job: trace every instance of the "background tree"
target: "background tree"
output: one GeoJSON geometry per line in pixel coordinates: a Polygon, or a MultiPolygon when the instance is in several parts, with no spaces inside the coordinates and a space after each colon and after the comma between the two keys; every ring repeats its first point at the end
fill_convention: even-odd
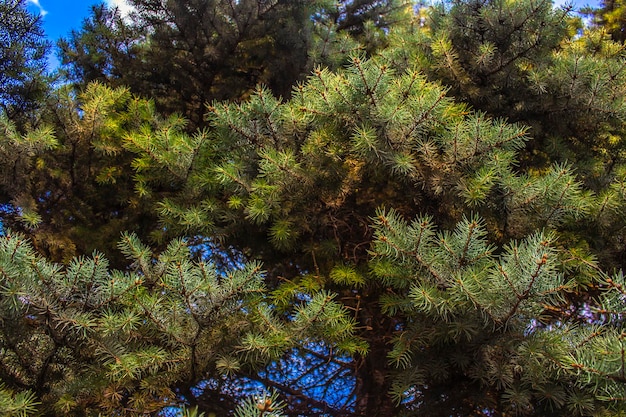
{"type": "Polygon", "coordinates": [[[593,22],[604,29],[609,33],[613,40],[623,43],[626,39],[626,11],[625,6],[622,1],[617,0],[600,1],[599,8],[591,8],[585,9],[585,13],[593,17],[593,22]]]}
{"type": "Polygon", "coordinates": [[[570,9],[554,9],[551,1],[526,2],[522,1],[507,4],[503,2],[478,0],[441,3],[429,12],[428,26],[431,31],[428,42],[429,72],[435,72],[432,77],[441,80],[453,88],[452,94],[470,102],[475,107],[495,115],[506,117],[516,121],[534,111],[527,103],[533,104],[533,94],[525,77],[529,70],[545,62],[560,43],[574,32],[576,22],[570,15],[570,9]]]}
{"type": "Polygon", "coordinates": [[[68,40],[61,41],[62,60],[76,79],[83,83],[105,80],[115,86],[128,85],[134,93],[155,98],[158,108],[166,113],[180,112],[196,127],[202,125],[205,103],[215,100],[244,98],[259,83],[266,83],[279,95],[289,95],[292,85],[306,69],[308,64],[307,53],[311,27],[307,22],[316,2],[224,1],[179,1],[173,2],[141,0],[131,2],[136,10],[129,19],[122,18],[117,11],[98,5],[80,32],[73,32],[68,40]]]}
{"type": "Polygon", "coordinates": [[[22,128],[29,120],[32,111],[41,104],[49,87],[46,78],[47,71],[46,67],[47,61],[46,55],[49,50],[49,45],[45,38],[40,17],[33,15],[27,11],[25,0],[8,0],[0,3],[0,101],[1,111],[9,117],[22,128]]]}
{"type": "Polygon", "coordinates": [[[120,14],[118,9],[107,8],[104,4],[92,6],[90,17],[84,21],[80,31],[75,30],[71,32],[68,39],[61,39],[58,43],[59,52],[66,77],[83,87],[94,81],[115,86],[123,83],[115,81],[121,78],[127,78],[126,86],[139,80],[133,79],[132,63],[139,58],[141,50],[141,42],[145,40],[145,35],[140,29],[131,27],[120,14]]]}
{"type": "Polygon", "coordinates": [[[266,85],[277,96],[288,97],[295,82],[303,79],[312,68],[311,56],[316,56],[317,37],[324,36],[327,50],[336,33],[344,33],[349,39],[366,33],[366,21],[380,28],[388,27],[406,7],[407,1],[266,1],[254,0],[238,1],[224,0],[206,1],[184,0],[176,1],[138,0],[131,2],[135,10],[129,17],[122,18],[116,10],[97,5],[80,31],[73,31],[69,38],[59,42],[63,63],[73,80],[84,84],[93,81],[105,82],[114,87],[127,85],[133,93],[154,99],[159,110],[168,114],[178,112],[188,119],[192,128],[203,126],[204,105],[214,100],[244,99],[260,84],[266,85]]]}

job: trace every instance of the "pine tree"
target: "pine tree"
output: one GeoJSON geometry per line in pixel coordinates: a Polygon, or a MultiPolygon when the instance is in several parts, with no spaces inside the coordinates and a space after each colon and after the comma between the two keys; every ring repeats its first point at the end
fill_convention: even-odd
{"type": "Polygon", "coordinates": [[[288,94],[292,83],[305,71],[308,64],[307,47],[309,40],[309,26],[307,20],[316,2],[294,2],[238,1],[181,1],[139,0],[131,2],[136,11],[128,18],[122,18],[117,11],[108,9],[103,5],[95,7],[91,17],[80,31],[74,31],[69,38],[60,43],[64,63],[76,80],[85,83],[92,81],[107,81],[113,86],[128,86],[134,93],[155,98],[158,108],[165,113],[181,113],[196,127],[203,125],[204,104],[215,99],[244,99],[258,83],[265,83],[272,87],[276,94],[288,94]]]}
{"type": "Polygon", "coordinates": [[[92,81],[104,82],[113,87],[126,86],[135,94],[155,99],[158,109],[166,114],[179,113],[189,119],[191,129],[204,126],[205,105],[213,100],[246,99],[259,83],[268,86],[275,95],[288,97],[295,82],[303,79],[312,67],[310,56],[316,57],[330,53],[337,41],[355,46],[354,37],[365,38],[375,32],[371,27],[388,28],[406,7],[408,1],[379,0],[329,2],[324,0],[310,1],[215,0],[211,1],[185,0],[172,1],[150,0],[133,0],[135,12],[123,19],[117,11],[101,5],[94,7],[90,18],[81,28],[59,43],[63,63],[71,78],[83,86],[92,81]]]}
{"type": "Polygon", "coordinates": [[[626,39],[626,11],[625,6],[621,0],[601,0],[596,8],[586,8],[585,10],[586,14],[591,15],[593,19],[593,23],[599,26],[607,31],[615,41],[623,43],[626,39]]]}
{"type": "Polygon", "coordinates": [[[47,56],[49,45],[45,38],[40,18],[28,13],[26,0],[7,0],[0,3],[0,37],[1,41],[0,52],[0,111],[12,119],[22,128],[30,121],[34,109],[39,106],[47,91],[48,85],[46,78],[47,72],[47,56]]]}
{"type": "MultiPolygon", "coordinates": [[[[403,7],[398,23],[382,30],[366,23],[357,37],[329,34],[325,59],[333,68],[318,67],[283,100],[261,85],[243,101],[213,101],[208,108],[207,128],[193,132],[180,115],[159,116],[150,102],[131,96],[127,90],[88,85],[81,96],[66,95],[64,126],[78,126],[71,136],[53,126],[20,134],[5,120],[3,160],[23,152],[16,178],[23,179],[30,162],[45,179],[62,175],[36,166],[37,157],[64,158],[58,144],[85,136],[87,148],[116,157],[97,159],[97,169],[121,180],[131,173],[134,192],[120,194],[159,215],[154,240],[171,243],[154,252],[132,233],[124,233],[120,249],[132,265],[113,271],[99,252],[58,265],[38,256],[23,236],[10,231],[3,236],[0,257],[2,340],[0,406],[13,413],[158,413],[170,406],[184,407],[186,415],[279,415],[388,416],[621,415],[625,408],[624,317],[625,282],[620,267],[625,194],[621,150],[624,81],[622,48],[594,30],[575,34],[576,25],[566,12],[546,3],[520,0],[509,2],[462,2],[432,10],[430,23],[403,7]]],[[[33,215],[15,202],[14,215],[29,226],[49,227],[39,200],[33,196],[33,215]]],[[[326,24],[322,15],[313,28],[334,30],[341,20],[326,24]]]]}
{"type": "MultiPolygon", "coordinates": [[[[116,267],[123,267],[126,263],[116,247],[121,231],[132,230],[147,239],[155,229],[156,216],[151,206],[135,196],[132,165],[133,155],[123,149],[123,136],[128,129],[140,129],[144,123],[158,123],[152,102],[132,97],[127,89],[119,88],[114,90],[98,84],[92,84],[84,92],[77,94],[68,85],[51,93],[48,102],[42,106],[38,115],[39,122],[26,133],[20,133],[14,122],[5,116],[0,118],[1,133],[0,142],[1,175],[0,182],[3,198],[2,222],[5,227],[27,234],[40,253],[57,262],[67,262],[75,256],[89,254],[97,249],[105,253],[116,267]]],[[[158,244],[158,236],[154,235],[151,241],[158,244]]]]}
{"type": "MultiPolygon", "coordinates": [[[[587,219],[596,201],[567,165],[555,164],[540,172],[519,173],[515,167],[516,156],[528,138],[526,129],[473,112],[447,98],[445,90],[412,70],[397,74],[392,63],[382,58],[365,60],[353,55],[351,67],[339,72],[316,69],[306,84],[297,86],[290,101],[282,103],[262,88],[245,104],[213,104],[211,140],[188,147],[199,163],[192,168],[185,193],[161,202],[161,214],[169,231],[179,227],[209,236],[220,236],[221,244],[263,261],[278,304],[288,304],[291,296],[312,288],[336,291],[358,321],[361,337],[369,344],[368,354],[354,357],[356,385],[355,415],[396,415],[402,403],[415,412],[433,415],[465,415],[486,410],[495,413],[515,412],[540,415],[550,408],[566,410],[577,397],[566,392],[572,381],[558,373],[573,370],[563,350],[551,354],[557,365],[540,370],[518,364],[529,359],[516,346],[544,336],[541,328],[562,319],[580,322],[581,310],[567,316],[569,294],[584,290],[589,278],[598,279],[597,271],[585,265],[585,251],[567,238],[557,249],[555,238],[574,220],[587,219]],[[408,229],[395,213],[430,216],[436,220],[418,220],[408,229]],[[375,210],[382,205],[395,208],[389,215],[375,210]],[[397,243],[379,229],[391,228],[397,243]],[[561,393],[556,399],[546,400],[553,389],[561,393]],[[545,386],[533,386],[533,381],[545,380],[545,386]]],[[[162,177],[171,162],[141,152],[146,161],[146,186],[162,177]]],[[[583,390],[595,407],[605,407],[602,396],[583,390]]]]}
{"type": "Polygon", "coordinates": [[[623,100],[625,81],[623,77],[624,53],[623,46],[610,40],[605,33],[594,28],[580,29],[580,22],[569,15],[567,9],[553,9],[550,2],[519,1],[506,3],[489,2],[456,2],[430,10],[423,21],[390,33],[390,47],[381,52],[402,69],[416,65],[432,80],[441,81],[450,88],[450,94],[491,115],[524,124],[532,129],[532,136],[519,160],[525,170],[545,170],[555,162],[572,166],[585,186],[603,199],[595,220],[583,234],[587,244],[595,247],[610,268],[623,268],[622,245],[614,239],[621,227],[612,222],[615,217],[610,212],[621,203],[612,188],[621,181],[623,158],[623,121],[625,107],[623,100]]]}
{"type": "Polygon", "coordinates": [[[65,76],[70,80],[84,87],[90,82],[110,83],[115,88],[115,79],[124,78],[126,85],[136,85],[139,81],[134,73],[132,63],[141,58],[141,42],[145,39],[145,35],[142,31],[127,24],[117,9],[109,9],[103,4],[92,6],[90,16],[84,23],[80,31],[73,30],[67,39],[63,38],[59,40],[58,46],[65,76]]]}
{"type": "Polygon", "coordinates": [[[228,394],[228,374],[261,365],[275,356],[276,344],[271,340],[280,340],[284,348],[298,344],[303,337],[314,337],[313,328],[336,329],[332,340],[337,344],[350,340],[354,325],[341,306],[329,296],[318,295],[294,309],[292,324],[271,326],[277,319],[265,301],[262,266],[255,262],[227,271],[217,271],[212,265],[192,261],[187,247],[182,240],[172,241],[164,252],[156,256],[132,234],[124,235],[119,247],[132,264],[132,270],[125,272],[108,269],[108,261],[100,254],[77,258],[65,267],[50,263],[37,255],[24,237],[10,231],[0,238],[0,278],[2,282],[2,351],[0,373],[3,383],[4,403],[0,401],[3,412],[14,410],[25,415],[41,412],[51,415],[138,415],[157,412],[169,406],[200,405],[203,410],[222,413],[236,408],[233,402],[220,405],[215,398],[196,398],[191,390],[200,383],[208,385],[223,397],[228,394]]]}

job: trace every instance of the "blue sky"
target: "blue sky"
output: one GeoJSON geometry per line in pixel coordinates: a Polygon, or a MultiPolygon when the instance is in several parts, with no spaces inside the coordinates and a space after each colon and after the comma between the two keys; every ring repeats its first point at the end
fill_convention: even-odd
{"type": "Polygon", "coordinates": [[[73,29],[79,29],[83,21],[89,14],[92,5],[104,2],[110,5],[124,6],[123,0],[26,0],[29,4],[29,9],[34,13],[42,15],[44,28],[48,37],[51,41],[55,41],[59,38],[66,35],[73,29]]]}
{"type": "MultiPolygon", "coordinates": [[[[60,37],[65,37],[70,33],[72,29],[80,29],[82,25],[83,20],[89,16],[92,4],[106,3],[111,6],[117,6],[123,11],[129,9],[123,0],[27,0],[29,9],[32,13],[42,15],[43,25],[44,29],[49,40],[55,43],[60,37]]],[[[49,58],[49,67],[53,69],[59,66],[55,53],[52,53],[49,58]]]]}

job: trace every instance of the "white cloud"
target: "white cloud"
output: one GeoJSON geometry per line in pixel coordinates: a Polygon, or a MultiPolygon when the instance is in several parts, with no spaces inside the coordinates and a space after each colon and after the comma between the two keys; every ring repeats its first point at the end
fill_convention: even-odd
{"type": "MultiPolygon", "coordinates": [[[[122,16],[127,16],[132,10],[132,6],[128,4],[125,0],[106,0],[107,5],[112,8],[114,7],[118,8],[122,16]]],[[[34,0],[29,0],[29,1],[33,1],[34,0]]]]}
{"type": "Polygon", "coordinates": [[[27,0],[27,2],[32,4],[39,8],[41,16],[44,16],[49,13],[42,7],[39,0],[27,0]]]}

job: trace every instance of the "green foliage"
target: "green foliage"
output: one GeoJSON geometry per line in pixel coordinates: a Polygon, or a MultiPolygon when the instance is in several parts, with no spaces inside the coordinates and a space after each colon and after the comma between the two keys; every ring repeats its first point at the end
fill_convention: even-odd
{"type": "Polygon", "coordinates": [[[197,406],[193,408],[185,408],[181,411],[183,411],[182,417],[203,417],[206,415],[202,412],[198,412],[197,406]]]}
{"type": "Polygon", "coordinates": [[[532,167],[549,165],[553,162],[574,163],[589,187],[597,191],[599,185],[611,180],[612,169],[621,163],[621,142],[616,138],[621,135],[623,114],[623,47],[613,42],[601,30],[581,29],[580,22],[570,16],[569,9],[554,9],[549,1],[532,2],[528,1],[503,2],[461,1],[438,6],[428,12],[424,27],[404,26],[390,33],[390,47],[381,52],[401,68],[413,67],[416,62],[429,79],[439,81],[451,88],[451,94],[492,116],[500,117],[532,127],[532,139],[521,162],[532,167]]]}
{"type": "MultiPolygon", "coordinates": [[[[168,385],[177,379],[193,377],[188,372],[204,372],[221,337],[216,330],[225,325],[224,316],[213,313],[219,311],[227,316],[231,324],[230,331],[237,327],[233,322],[245,320],[237,311],[241,311],[234,298],[248,297],[259,291],[261,283],[257,265],[237,271],[219,283],[215,272],[200,264],[192,265],[181,242],[173,242],[150,269],[139,267],[137,273],[108,272],[106,260],[97,254],[90,258],[78,258],[64,270],[36,257],[23,237],[9,233],[2,241],[3,320],[12,322],[13,333],[3,332],[3,369],[13,369],[10,373],[4,372],[2,379],[13,386],[29,386],[40,395],[50,390],[50,394],[40,397],[48,406],[55,405],[66,410],[90,410],[95,398],[102,398],[98,408],[112,411],[130,399],[145,410],[163,407],[175,398],[168,385]],[[73,403],[64,403],[67,394],[75,398],[73,403]],[[25,367],[30,355],[38,355],[31,358],[33,366],[25,367]]],[[[122,244],[126,253],[138,252],[135,239],[127,235],[122,244]]],[[[132,258],[140,265],[143,258],[132,258]]]]}
{"type": "Polygon", "coordinates": [[[2,320],[11,322],[12,331],[3,333],[2,379],[9,387],[30,387],[33,392],[22,399],[32,401],[34,395],[48,407],[57,407],[67,413],[88,413],[92,410],[118,410],[132,403],[137,410],[157,410],[176,402],[176,396],[170,389],[177,381],[209,377],[217,357],[231,351],[236,340],[230,337],[247,329],[245,304],[262,291],[262,276],[258,265],[252,264],[221,277],[208,265],[192,262],[183,241],[174,241],[159,257],[155,257],[131,235],[125,236],[119,246],[136,265],[134,272],[109,271],[106,259],[97,253],[89,258],[78,258],[65,268],[51,264],[36,256],[23,237],[9,232],[2,240],[0,260],[2,275],[2,320]],[[26,342],[31,347],[26,350],[19,348],[26,342]]]}
{"type": "Polygon", "coordinates": [[[18,126],[18,130],[22,131],[34,118],[33,112],[40,106],[48,90],[47,66],[46,55],[49,49],[49,45],[45,38],[42,26],[41,17],[35,16],[27,11],[27,0],[7,0],[0,3],[0,38],[2,42],[0,49],[0,107],[3,117],[10,117],[18,126]]]}
{"type": "MultiPolygon", "coordinates": [[[[564,253],[557,249],[557,236],[565,236],[559,245],[580,244],[586,237],[571,231],[575,221],[586,219],[597,210],[599,201],[569,165],[556,163],[523,171],[518,168],[518,157],[528,140],[527,129],[468,109],[446,97],[446,89],[428,80],[416,70],[402,68],[394,54],[368,59],[353,55],[345,70],[316,69],[305,83],[297,85],[289,101],[279,101],[262,87],[244,103],[215,103],[210,107],[208,140],[201,143],[185,134],[188,152],[203,162],[189,169],[184,192],[163,202],[162,218],[169,231],[213,233],[222,237],[225,246],[233,246],[269,264],[274,300],[281,310],[305,296],[310,302],[305,316],[297,307],[291,330],[273,317],[271,305],[260,305],[259,315],[270,334],[248,334],[243,342],[249,358],[277,359],[291,336],[320,338],[339,337],[334,343],[349,353],[364,353],[363,345],[341,336],[361,324],[361,336],[368,346],[368,361],[380,361],[373,352],[379,352],[402,372],[385,371],[388,378],[374,389],[387,391],[428,413],[442,391],[459,393],[446,400],[463,414],[482,408],[523,413],[542,412],[544,404],[564,409],[575,397],[562,395],[573,375],[560,380],[557,374],[570,365],[554,368],[543,387],[528,385],[534,374],[520,372],[517,363],[523,359],[514,342],[524,340],[534,322],[543,324],[549,311],[563,311],[582,283],[598,278],[595,270],[563,265],[564,253]],[[327,290],[336,291],[358,321],[341,323],[332,317],[346,317],[327,290]],[[404,227],[398,212],[424,216],[404,227]],[[381,204],[397,209],[374,216],[374,230],[367,226],[381,204]],[[324,332],[314,323],[322,305],[326,319],[324,332]],[[335,252],[322,250],[322,242],[334,242],[335,252]],[[375,323],[389,323],[386,331],[373,327],[375,323]],[[377,240],[372,253],[368,252],[371,236],[377,240]],[[479,399],[485,388],[491,401],[479,399]],[[381,332],[392,344],[380,343],[381,332]],[[471,396],[472,401],[464,406],[458,405],[471,396]],[[407,399],[406,392],[422,393],[407,399]],[[436,232],[437,226],[450,232],[436,232]]],[[[154,177],[146,186],[154,188],[174,166],[143,151],[139,154],[154,177]]],[[[606,404],[592,393],[594,404],[606,404]]]]}
{"type": "Polygon", "coordinates": [[[517,327],[511,320],[536,316],[544,308],[544,304],[559,303],[559,293],[567,290],[570,285],[563,282],[558,271],[558,258],[551,248],[554,238],[540,234],[530,236],[522,242],[513,242],[496,257],[496,248],[488,243],[484,223],[478,219],[464,219],[453,231],[434,234],[431,223],[426,219],[418,219],[410,225],[404,224],[393,211],[388,215],[382,212],[377,216],[376,227],[375,255],[402,261],[404,274],[397,279],[412,280],[408,295],[418,314],[429,316],[434,320],[452,320],[470,310],[478,316],[474,319],[479,326],[499,328],[503,327],[512,328],[517,327]],[[540,308],[533,311],[532,303],[540,308]]]}
{"type": "Polygon", "coordinates": [[[3,387],[5,386],[0,386],[0,410],[6,417],[26,417],[37,413],[37,407],[39,404],[31,391],[23,391],[15,394],[3,387]]]}
{"type": "Polygon", "coordinates": [[[429,12],[430,45],[428,72],[434,71],[437,78],[452,86],[454,93],[469,99],[472,104],[495,115],[512,116],[524,106],[527,95],[527,83],[524,79],[528,69],[540,64],[545,58],[568,34],[574,24],[568,13],[569,9],[554,9],[550,0],[535,1],[455,1],[439,4],[429,12]]]}
{"type": "MultiPolygon", "coordinates": [[[[210,224],[218,227],[211,232],[222,234],[228,229],[233,213],[240,213],[254,224],[267,225],[271,242],[282,251],[293,246],[294,242],[316,233],[316,228],[322,227],[312,214],[304,214],[311,209],[337,208],[353,196],[365,200],[375,200],[377,182],[386,175],[408,184],[434,199],[458,196],[455,184],[460,181],[469,185],[476,180],[474,172],[490,172],[491,179],[480,195],[466,195],[478,204],[484,204],[493,189],[504,186],[505,178],[513,176],[514,153],[525,141],[525,129],[489,119],[481,114],[464,115],[465,109],[445,98],[445,90],[427,82],[414,70],[399,75],[383,61],[363,61],[355,55],[348,70],[337,74],[317,69],[307,84],[300,85],[289,102],[279,103],[262,88],[247,102],[240,104],[216,105],[211,108],[211,119],[214,129],[205,144],[186,136],[186,145],[181,145],[182,159],[202,154],[203,165],[191,166],[187,183],[191,188],[183,197],[188,198],[191,194],[196,203],[182,212],[174,198],[166,201],[161,212],[169,229],[174,230],[182,226],[205,231],[210,224]],[[215,198],[227,197],[226,205],[215,198]],[[309,192],[310,186],[316,187],[316,195],[309,192]],[[214,164],[212,169],[206,169],[206,164],[214,164]]],[[[159,159],[140,148],[141,171],[161,170],[161,177],[154,178],[153,187],[167,174],[162,170],[177,171],[172,160],[159,159]]],[[[388,198],[399,201],[402,196],[390,194],[388,198]]],[[[175,129],[171,123],[166,129],[175,129]]]]}
{"type": "MultiPolygon", "coordinates": [[[[155,209],[136,196],[134,189],[141,185],[140,176],[133,180],[133,154],[124,149],[134,143],[127,136],[129,131],[140,130],[131,138],[141,137],[141,124],[159,124],[151,102],[133,97],[125,88],[111,89],[100,84],[91,84],[79,95],[66,85],[56,90],[40,114],[40,124],[21,135],[13,121],[0,116],[0,157],[2,161],[0,182],[3,208],[2,217],[4,226],[28,234],[39,251],[49,256],[51,260],[68,262],[73,256],[102,250],[118,267],[126,263],[114,247],[122,230],[134,230],[147,239],[156,227],[155,209]]],[[[159,236],[153,236],[153,243],[159,236]]]]}
{"type": "Polygon", "coordinates": [[[130,1],[135,10],[131,18],[125,18],[101,5],[94,7],[91,18],[84,23],[83,28],[60,42],[63,62],[74,80],[84,85],[93,81],[107,82],[114,86],[127,86],[136,94],[154,98],[159,109],[167,114],[177,113],[184,114],[194,128],[203,125],[204,105],[214,99],[245,98],[258,83],[267,83],[278,95],[288,95],[292,84],[306,68],[308,63],[306,51],[310,28],[306,21],[316,2],[264,2],[253,0],[233,2],[221,0],[207,1],[185,0],[171,2],[148,0],[130,1]]]}
{"type": "Polygon", "coordinates": [[[261,302],[264,293],[262,272],[259,264],[253,262],[232,271],[218,273],[213,266],[191,260],[189,249],[182,240],[172,241],[158,257],[134,235],[125,235],[118,246],[132,263],[132,272],[109,270],[107,260],[97,253],[90,257],[77,258],[65,268],[50,263],[36,255],[24,237],[9,231],[0,241],[0,269],[2,284],[2,303],[0,307],[3,321],[11,324],[2,333],[1,377],[8,388],[21,391],[14,396],[5,391],[5,411],[22,415],[36,412],[37,401],[66,414],[88,414],[100,410],[112,413],[130,407],[129,414],[158,411],[170,405],[184,405],[172,389],[176,384],[192,381],[198,382],[236,372],[244,366],[259,366],[309,338],[321,338],[337,343],[351,339],[355,326],[340,304],[333,301],[331,295],[320,293],[295,308],[290,323],[280,323],[274,312],[261,302]]]}
{"type": "Polygon", "coordinates": [[[304,78],[314,63],[341,65],[349,52],[362,48],[373,50],[384,44],[384,31],[410,14],[411,2],[394,0],[378,1],[369,0],[330,2],[324,0],[287,2],[252,0],[238,1],[214,0],[210,1],[180,0],[167,2],[159,0],[133,0],[134,14],[124,18],[115,11],[100,5],[93,8],[91,16],[79,31],[74,31],[59,43],[64,68],[72,80],[82,85],[95,81],[104,82],[114,87],[127,86],[133,93],[153,98],[161,112],[183,114],[193,128],[204,126],[205,103],[215,100],[247,98],[259,84],[264,84],[277,96],[288,97],[295,82],[304,78]]]}
{"type": "MultiPolygon", "coordinates": [[[[388,358],[399,370],[392,392],[398,401],[427,402],[421,409],[429,410],[429,401],[437,394],[437,384],[444,384],[448,393],[457,384],[477,383],[482,387],[493,387],[501,396],[502,407],[518,414],[537,412],[546,406],[553,411],[568,408],[578,415],[585,415],[595,407],[622,411],[624,387],[621,377],[625,369],[623,359],[623,277],[606,278],[606,291],[601,297],[606,306],[595,308],[595,322],[607,322],[608,327],[589,325],[543,327],[538,323],[543,313],[559,307],[577,286],[560,273],[560,257],[553,236],[538,233],[500,249],[488,244],[484,222],[478,219],[463,219],[453,231],[435,233],[431,218],[422,218],[406,224],[394,211],[378,213],[375,225],[374,257],[401,263],[403,272],[387,283],[395,288],[394,295],[381,298],[385,310],[390,314],[410,317],[406,327],[396,333],[388,358]],[[442,358],[440,352],[448,352],[449,356],[442,358]]],[[[473,398],[474,406],[488,407],[488,399],[473,398]]]]}
{"type": "Polygon", "coordinates": [[[344,285],[357,287],[365,285],[365,278],[362,274],[355,270],[354,266],[346,265],[337,265],[330,271],[329,276],[331,280],[335,283],[339,285],[344,285]]]}
{"type": "Polygon", "coordinates": [[[626,39],[625,33],[626,11],[624,3],[619,0],[603,0],[598,3],[597,8],[587,8],[586,12],[592,15],[594,23],[606,31],[615,41],[623,43],[626,39]]]}
{"type": "Polygon", "coordinates": [[[312,47],[310,53],[313,63],[331,68],[336,69],[347,63],[350,55],[361,52],[370,55],[383,48],[387,45],[386,32],[395,25],[403,24],[412,19],[414,5],[412,1],[400,0],[386,0],[380,1],[362,0],[335,1],[320,1],[318,10],[312,15],[313,25],[312,47]]]}
{"type": "Polygon", "coordinates": [[[267,394],[256,396],[249,398],[237,407],[235,411],[235,417],[284,417],[280,410],[286,406],[283,402],[278,400],[278,395],[275,391],[270,394],[267,394]]]}
{"type": "Polygon", "coordinates": [[[141,30],[129,26],[116,9],[109,9],[103,4],[91,6],[91,16],[84,21],[80,31],[72,30],[67,39],[63,38],[58,42],[58,48],[66,77],[75,82],[85,85],[89,82],[98,82],[103,83],[117,77],[124,76],[129,86],[136,76],[131,66],[134,60],[139,58],[142,51],[140,42],[145,35],[141,30]]]}
{"type": "Polygon", "coordinates": [[[7,410],[54,415],[155,414],[172,405],[191,415],[418,415],[441,416],[494,415],[618,415],[624,411],[624,276],[624,208],[624,49],[599,30],[580,30],[580,22],[547,1],[457,1],[419,10],[402,1],[287,2],[134,0],[138,12],[127,21],[102,6],[63,46],[68,71],[82,89],[60,88],[38,115],[40,122],[23,128],[8,115],[0,119],[2,220],[8,231],[0,239],[0,373],[7,410]],[[248,398],[250,387],[259,383],[273,394],[248,398]],[[133,96],[130,91],[153,97],[154,102],[133,96]]]}

